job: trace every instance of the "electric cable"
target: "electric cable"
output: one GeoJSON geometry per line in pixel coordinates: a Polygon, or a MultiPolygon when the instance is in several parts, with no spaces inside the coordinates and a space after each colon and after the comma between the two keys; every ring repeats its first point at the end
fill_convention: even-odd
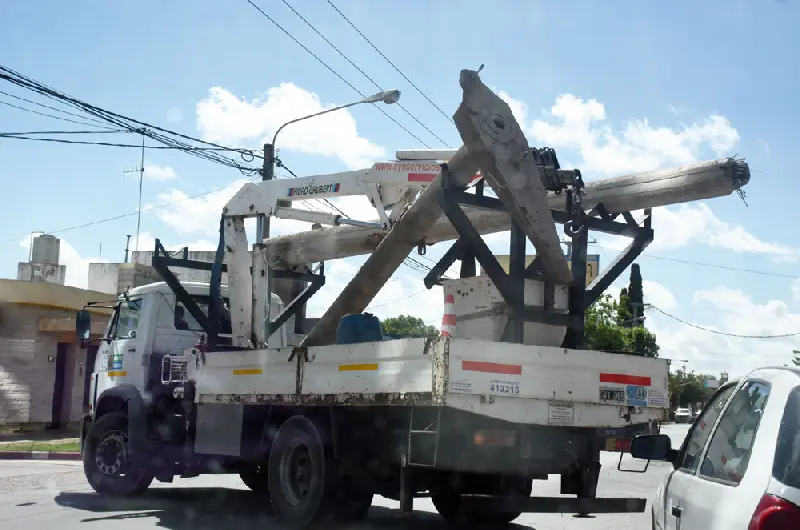
{"type": "MultiPolygon", "coordinates": [[[[359,72],[379,90],[384,92],[384,88],[380,85],[361,68],[357,65],[325,36],[290,4],[285,0],[281,1],[333,49],[343,58],[359,72]]],[[[427,126],[419,120],[416,116],[406,109],[403,105],[399,103],[394,104],[401,109],[419,125],[423,128],[446,147],[450,148],[446,141],[441,138],[427,126]]]]}
{"type": "MultiPolygon", "coordinates": [[[[368,97],[363,93],[306,46],[302,43],[262,9],[251,0],[245,0],[286,35],[313,57],[321,64],[338,78],[363,98],[368,97]]],[[[429,149],[432,147],[400,123],[376,104],[372,105],[399,127],[424,146],[429,149]]]]}
{"type": "Polygon", "coordinates": [[[413,83],[409,77],[405,74],[368,38],[366,36],[347,16],[345,16],[331,0],[326,1],[364,40],[399,74],[443,116],[452,123],[455,124],[452,117],[444,111],[425,94],[417,85],[413,83]]]}

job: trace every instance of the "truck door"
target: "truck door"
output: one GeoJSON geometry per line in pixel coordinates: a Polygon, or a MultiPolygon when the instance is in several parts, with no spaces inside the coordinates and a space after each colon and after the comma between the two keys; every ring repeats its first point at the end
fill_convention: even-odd
{"type": "Polygon", "coordinates": [[[140,373],[141,368],[136,361],[143,353],[146,337],[138,335],[140,318],[144,308],[145,296],[122,301],[118,303],[105,337],[98,352],[96,367],[95,382],[96,388],[93,393],[93,401],[104,391],[109,388],[123,384],[132,384],[135,376],[140,373]]]}
{"type": "Polygon", "coordinates": [[[664,493],[662,519],[665,523],[665,528],[669,530],[678,530],[690,528],[686,522],[686,511],[688,502],[697,479],[697,474],[703,452],[715,424],[736,386],[734,383],[721,388],[711,400],[690,429],[678,454],[676,469],[671,475],[664,493]]]}

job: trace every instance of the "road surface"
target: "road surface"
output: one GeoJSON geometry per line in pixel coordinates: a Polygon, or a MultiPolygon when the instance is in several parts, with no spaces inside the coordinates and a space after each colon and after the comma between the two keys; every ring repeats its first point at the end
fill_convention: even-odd
{"type": "MultiPolygon", "coordinates": [[[[102,498],[93,493],[85,482],[79,463],[1,461],[0,466],[0,528],[34,530],[146,530],[157,529],[180,530],[236,530],[240,529],[277,530],[277,526],[259,511],[260,498],[245,488],[237,476],[207,476],[177,481],[171,485],[158,483],[141,497],[134,499],[114,499],[102,498]]],[[[367,521],[348,526],[339,526],[336,530],[446,530],[450,528],[436,513],[429,499],[415,499],[415,513],[407,517],[398,513],[398,503],[377,496],[367,521]]],[[[601,515],[591,519],[576,519],[569,515],[545,514],[523,514],[512,528],[532,530],[639,530],[649,527],[649,506],[644,514],[601,515]]],[[[599,489],[600,496],[626,496],[651,498],[657,486],[669,467],[663,463],[651,463],[647,473],[623,473],[616,470],[617,454],[602,453],[603,468],[599,489]]],[[[534,495],[558,496],[558,476],[552,476],[548,481],[534,481],[534,495]]],[[[683,425],[662,426],[662,432],[671,436],[675,448],[681,443],[689,426],[683,425]]],[[[623,468],[642,468],[644,463],[625,456],[623,468]]]]}

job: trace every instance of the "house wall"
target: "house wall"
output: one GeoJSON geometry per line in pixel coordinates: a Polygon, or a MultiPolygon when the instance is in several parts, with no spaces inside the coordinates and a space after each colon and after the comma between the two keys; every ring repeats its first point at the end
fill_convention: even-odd
{"type": "MultiPolygon", "coordinates": [[[[62,398],[61,421],[65,423],[79,421],[84,407],[84,383],[85,371],[92,368],[86,366],[86,350],[80,348],[75,342],[75,333],[64,332],[40,331],[40,321],[48,319],[74,318],[74,311],[0,302],[0,425],[33,424],[50,424],[53,420],[53,396],[56,373],[56,356],[59,342],[67,343],[65,363],[65,375],[62,398]]],[[[99,314],[98,319],[103,320],[104,316],[99,314]]]]}

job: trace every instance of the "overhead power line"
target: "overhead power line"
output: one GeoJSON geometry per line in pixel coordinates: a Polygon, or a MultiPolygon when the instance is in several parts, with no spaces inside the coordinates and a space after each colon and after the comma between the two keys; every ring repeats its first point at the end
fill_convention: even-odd
{"type": "Polygon", "coordinates": [[[21,87],[79,110],[104,122],[150,138],[160,143],[204,159],[237,169],[248,174],[257,174],[259,169],[242,165],[232,159],[210,150],[202,150],[183,141],[178,138],[216,148],[221,151],[227,151],[239,154],[244,161],[249,162],[258,156],[253,150],[227,147],[166,129],[94,106],[79,99],[60,92],[9,68],[0,65],[0,78],[21,87]]]}
{"type": "MultiPolygon", "coordinates": [[[[8,93],[4,91],[0,91],[0,94],[44,108],[86,120],[90,122],[94,122],[106,129],[106,123],[100,120],[88,116],[82,115],[69,111],[41,103],[14,94],[8,93]]],[[[63,119],[61,118],[55,117],[58,119],[63,119]]]]}
{"type": "Polygon", "coordinates": [[[657,311],[665,316],[683,324],[702,331],[724,336],[747,339],[769,339],[786,338],[800,336],[800,332],[769,335],[752,335],[728,333],[704,327],[691,323],[671,314],[668,313],[653,305],[648,305],[648,307],[657,311]]]}
{"type": "Polygon", "coordinates": [[[452,123],[454,123],[453,118],[444,111],[425,94],[417,85],[413,83],[409,77],[405,74],[379,49],[377,47],[347,16],[343,14],[331,0],[327,0],[327,2],[353,29],[399,74],[442,115],[452,123]]]}
{"type": "MultiPolygon", "coordinates": [[[[11,139],[58,143],[80,145],[102,146],[124,148],[133,148],[142,149],[142,145],[95,141],[88,141],[70,140],[59,138],[38,138],[20,135],[19,133],[0,133],[0,138],[11,139]]],[[[149,145],[145,149],[168,150],[195,151],[218,151],[223,149],[210,147],[189,147],[157,146],[149,145]]],[[[111,132],[120,132],[118,131],[108,131],[111,132]]]]}
{"type": "MultiPolygon", "coordinates": [[[[246,0],[250,5],[258,11],[271,22],[280,30],[292,40],[301,47],[321,64],[343,82],[363,98],[368,97],[329,65],[295,37],[287,30],[251,0],[246,0]]],[[[428,149],[432,148],[420,138],[390,115],[377,104],[373,104],[373,106],[404,131],[428,149]]]]}
{"type": "MultiPolygon", "coordinates": [[[[649,258],[679,263],[690,265],[726,270],[734,272],[738,272],[791,279],[796,279],[800,276],[796,275],[787,274],[743,268],[739,268],[730,266],[673,258],[646,253],[642,253],[641,256],[649,258]]],[[[589,243],[603,250],[607,250],[613,252],[623,252],[623,250],[606,247],[600,245],[596,243],[589,243]]]]}
{"type": "MultiPolygon", "coordinates": [[[[357,70],[379,90],[383,92],[384,88],[380,85],[336,46],[311,23],[304,17],[290,4],[285,0],[281,1],[332,48],[343,58],[357,70]]],[[[396,106],[400,108],[418,124],[445,146],[450,148],[446,141],[441,138],[401,104],[396,102],[396,106]]]]}
{"type": "Polygon", "coordinates": [[[4,101],[0,101],[0,104],[22,111],[62,121],[90,127],[98,127],[98,130],[110,129],[108,127],[95,125],[86,121],[81,121],[68,118],[27,108],[4,101]]]}

